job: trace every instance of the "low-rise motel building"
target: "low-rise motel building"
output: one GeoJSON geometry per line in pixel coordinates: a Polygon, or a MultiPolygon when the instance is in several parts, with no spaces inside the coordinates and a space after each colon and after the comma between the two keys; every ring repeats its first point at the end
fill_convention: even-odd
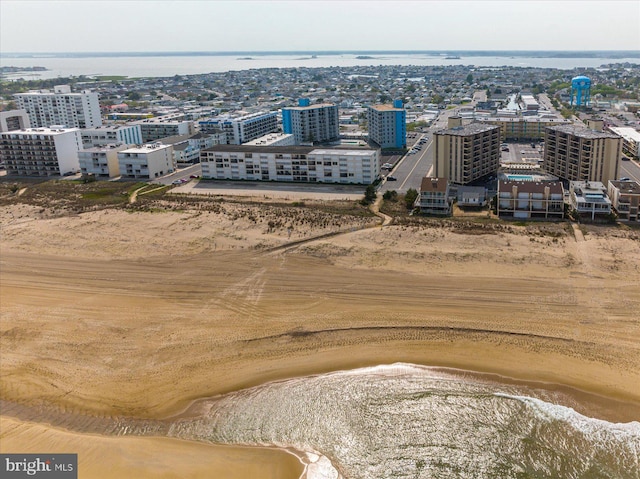
{"type": "Polygon", "coordinates": [[[368,147],[364,148],[348,147],[322,148],[299,146],[217,145],[201,152],[202,178],[207,179],[269,181],[319,183],[370,184],[378,178],[380,173],[380,150],[368,147]]]}
{"type": "Polygon", "coordinates": [[[0,156],[4,161],[8,175],[29,176],[54,176],[77,173],[79,169],[78,151],[82,149],[82,140],[79,128],[66,128],[54,126],[50,128],[33,128],[0,133],[0,156]]]}
{"type": "Polygon", "coordinates": [[[123,178],[151,179],[160,177],[175,171],[176,167],[172,145],[164,145],[160,143],[150,143],[152,144],[140,145],[123,150],[118,152],[118,163],[120,174],[123,178]]]}
{"type": "Polygon", "coordinates": [[[633,181],[609,181],[607,191],[613,207],[617,214],[619,220],[634,222],[640,222],[640,183],[633,181]]]}
{"type": "Polygon", "coordinates": [[[550,219],[564,219],[564,189],[561,181],[523,181],[499,180],[497,195],[497,215],[521,219],[539,218],[550,219]]]}

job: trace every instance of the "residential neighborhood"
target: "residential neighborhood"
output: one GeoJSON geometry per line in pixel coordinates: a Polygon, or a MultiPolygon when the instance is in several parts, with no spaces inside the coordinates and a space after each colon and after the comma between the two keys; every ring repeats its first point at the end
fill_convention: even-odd
{"type": "Polygon", "coordinates": [[[414,205],[418,214],[455,215],[468,208],[492,210],[498,217],[562,219],[573,210],[580,219],[633,221],[638,216],[634,206],[586,209],[573,193],[585,190],[576,183],[598,184],[607,200],[614,182],[638,182],[639,106],[638,64],[611,64],[573,76],[563,69],[439,66],[308,68],[251,70],[167,78],[111,79],[76,78],[69,84],[5,95],[0,116],[2,164],[6,178],[71,176],[113,180],[142,179],[180,185],[177,175],[184,168],[202,181],[267,181],[275,183],[331,183],[359,186],[374,185],[378,191],[420,192],[414,205]],[[75,138],[79,133],[82,144],[71,148],[51,138],[75,138]],[[436,194],[433,185],[446,202],[435,210],[429,195],[436,194]]]}

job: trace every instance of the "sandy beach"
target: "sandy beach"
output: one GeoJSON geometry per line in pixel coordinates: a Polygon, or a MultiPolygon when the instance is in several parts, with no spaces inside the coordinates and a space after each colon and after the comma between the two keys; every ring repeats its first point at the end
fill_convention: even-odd
{"type": "Polygon", "coordinates": [[[294,456],[278,450],[205,445],[163,438],[103,437],[86,431],[87,417],[166,418],[183,412],[194,400],[278,379],[398,361],[464,369],[565,386],[604,398],[602,407],[583,412],[621,422],[640,418],[640,232],[626,227],[581,226],[575,231],[568,223],[530,224],[473,221],[408,219],[382,228],[375,216],[319,211],[308,201],[301,205],[224,202],[215,207],[182,202],[177,208],[159,201],[138,209],[109,208],[80,212],[49,208],[6,194],[0,210],[1,400],[32,410],[52,409],[79,416],[69,429],[3,413],[0,434],[1,452],[77,451],[87,477],[173,477],[298,478],[303,468],[294,456]]]}

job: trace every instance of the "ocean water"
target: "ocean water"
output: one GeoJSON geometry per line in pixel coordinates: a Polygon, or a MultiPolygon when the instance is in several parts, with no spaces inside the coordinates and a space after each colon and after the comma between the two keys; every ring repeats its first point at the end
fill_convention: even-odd
{"type": "Polygon", "coordinates": [[[261,68],[336,67],[391,65],[413,65],[422,66],[445,65],[472,65],[478,67],[496,67],[501,66],[569,69],[580,68],[596,68],[604,64],[628,62],[636,64],[640,62],[640,58],[587,58],[573,57],[553,58],[522,55],[508,56],[462,56],[458,59],[447,59],[445,55],[410,53],[403,54],[395,53],[360,55],[346,53],[322,54],[314,55],[308,54],[191,55],[151,56],[99,56],[67,57],[42,54],[31,57],[17,57],[4,54],[0,56],[0,66],[16,66],[20,67],[39,66],[46,67],[49,71],[37,72],[22,72],[8,76],[8,78],[43,79],[74,76],[119,75],[131,77],[168,77],[176,75],[185,75],[236,71],[261,68]]]}
{"type": "Polygon", "coordinates": [[[318,479],[453,478],[557,478],[595,478],[636,479],[640,477],[640,421],[618,424],[583,416],[570,407],[553,403],[561,399],[555,393],[517,385],[502,384],[445,371],[405,364],[396,364],[275,382],[203,401],[199,405],[200,417],[174,420],[166,431],[169,436],[215,443],[272,446],[297,450],[306,456],[308,478],[318,479]]]}

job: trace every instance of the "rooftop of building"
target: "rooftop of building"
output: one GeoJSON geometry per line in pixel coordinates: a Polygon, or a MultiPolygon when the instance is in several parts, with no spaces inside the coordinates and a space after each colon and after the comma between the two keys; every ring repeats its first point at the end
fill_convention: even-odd
{"type": "Polygon", "coordinates": [[[634,128],[630,127],[609,127],[608,129],[612,132],[622,137],[636,141],[640,141],[640,132],[634,128]]]}
{"type": "Polygon", "coordinates": [[[597,181],[571,181],[570,186],[574,189],[581,189],[585,191],[605,191],[606,189],[605,185],[601,182],[597,181]]]}
{"type": "Polygon", "coordinates": [[[512,191],[515,186],[518,192],[527,193],[537,193],[544,192],[548,186],[550,194],[557,194],[562,195],[564,191],[561,181],[525,181],[501,180],[498,183],[498,191],[512,191]]]}
{"type": "Polygon", "coordinates": [[[245,143],[243,145],[260,146],[267,146],[271,143],[289,138],[293,138],[294,134],[280,133],[270,133],[265,135],[245,143]]]}
{"type": "Polygon", "coordinates": [[[109,144],[95,147],[85,148],[83,150],[79,150],[79,153],[98,153],[105,152],[122,149],[125,149],[127,145],[123,143],[112,143],[114,144],[109,144]]]}
{"type": "Polygon", "coordinates": [[[191,138],[191,135],[187,134],[185,135],[176,135],[158,139],[156,141],[165,145],[173,145],[186,142],[191,138]]]}
{"type": "Polygon", "coordinates": [[[400,108],[396,107],[392,104],[382,104],[378,105],[370,105],[369,108],[374,109],[374,110],[383,112],[384,111],[407,111],[403,108],[400,108]]]}
{"type": "Polygon", "coordinates": [[[316,150],[329,151],[342,150],[340,151],[358,150],[371,151],[376,149],[368,147],[346,146],[348,147],[335,147],[327,148],[308,146],[268,146],[242,145],[233,145],[221,144],[219,145],[215,145],[203,151],[216,152],[235,152],[258,153],[262,152],[267,153],[300,154],[308,154],[312,151],[316,150]]]}
{"type": "Polygon", "coordinates": [[[518,117],[494,116],[496,117],[489,117],[484,121],[491,122],[497,121],[502,122],[510,122],[514,123],[518,122],[535,123],[554,123],[571,124],[571,120],[562,118],[554,117],[527,116],[518,117]]]}
{"type": "Polygon", "coordinates": [[[616,181],[610,181],[611,184],[622,193],[625,194],[640,195],[640,183],[635,181],[620,181],[614,180],[616,181]]]}
{"type": "Polygon", "coordinates": [[[446,193],[448,183],[446,178],[430,177],[423,177],[421,183],[420,192],[429,192],[446,193]]]}
{"type": "Polygon", "coordinates": [[[465,125],[455,127],[438,131],[434,134],[442,135],[467,136],[490,131],[495,130],[499,130],[500,126],[489,124],[476,122],[465,125]]]}
{"type": "Polygon", "coordinates": [[[321,108],[332,107],[336,107],[337,109],[337,105],[329,103],[321,103],[319,104],[313,104],[306,106],[301,106],[283,107],[283,110],[297,110],[301,111],[310,110],[321,108]]]}
{"type": "Polygon", "coordinates": [[[611,138],[616,139],[620,137],[612,133],[605,132],[601,131],[593,130],[586,127],[573,124],[565,124],[567,125],[562,125],[547,127],[547,130],[551,130],[576,136],[581,138],[592,139],[602,139],[611,138]]]}
{"type": "Polygon", "coordinates": [[[129,128],[138,126],[134,124],[113,124],[111,125],[104,125],[82,129],[82,132],[90,132],[95,130],[102,131],[116,131],[120,129],[129,128]]]}
{"type": "Polygon", "coordinates": [[[53,127],[51,128],[31,128],[27,129],[15,130],[7,132],[3,132],[2,135],[14,135],[29,136],[46,134],[47,135],[58,135],[81,130],[77,128],[73,128],[53,127]]]}
{"type": "Polygon", "coordinates": [[[135,125],[159,125],[157,126],[166,125],[176,125],[180,124],[189,123],[193,121],[191,120],[163,119],[159,117],[157,118],[150,118],[138,120],[130,124],[135,125]]]}
{"type": "Polygon", "coordinates": [[[164,145],[160,143],[149,143],[151,144],[139,145],[134,146],[136,147],[127,148],[126,150],[123,150],[119,153],[147,153],[164,149],[168,148],[172,148],[172,145],[164,145]]]}

